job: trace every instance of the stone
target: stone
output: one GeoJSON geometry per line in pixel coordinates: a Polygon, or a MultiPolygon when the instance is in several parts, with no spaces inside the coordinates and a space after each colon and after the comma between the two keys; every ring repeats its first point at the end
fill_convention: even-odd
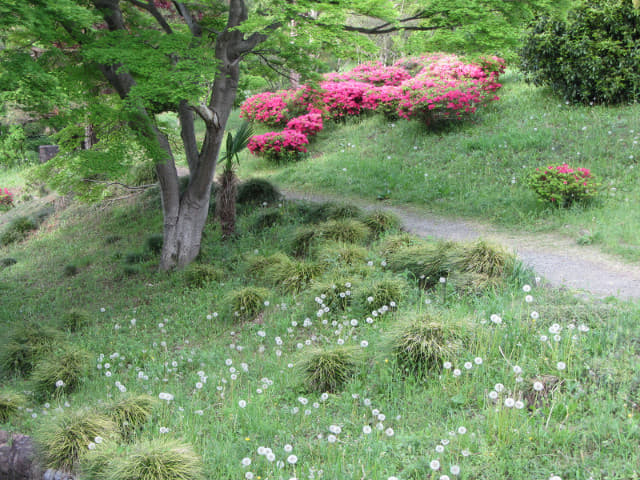
{"type": "Polygon", "coordinates": [[[74,480],[74,476],[67,472],[58,471],[50,469],[45,472],[40,466],[35,458],[35,449],[32,439],[28,436],[0,430],[0,479],[5,480],[74,480]]]}
{"type": "Polygon", "coordinates": [[[39,157],[40,163],[45,163],[49,161],[49,160],[57,155],[59,151],[59,147],[56,145],[41,145],[39,148],[39,157]]]}

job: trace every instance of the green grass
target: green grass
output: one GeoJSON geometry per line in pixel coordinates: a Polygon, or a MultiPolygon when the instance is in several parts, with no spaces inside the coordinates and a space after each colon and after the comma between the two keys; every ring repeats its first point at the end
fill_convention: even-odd
{"type": "Polygon", "coordinates": [[[510,70],[503,78],[503,87],[498,93],[500,99],[463,124],[428,130],[417,122],[400,120],[392,123],[379,116],[347,120],[344,125],[327,125],[311,146],[309,159],[277,168],[263,160],[249,157],[241,163],[240,176],[257,172],[272,179],[285,188],[307,192],[325,193],[338,192],[345,198],[362,198],[372,202],[383,199],[392,204],[410,204],[436,213],[480,219],[514,231],[549,231],[579,239],[586,236],[591,244],[632,261],[640,261],[640,168],[637,163],[640,158],[640,105],[614,107],[567,105],[550,95],[550,91],[525,84],[516,70],[510,70]],[[552,208],[538,201],[535,195],[526,185],[526,176],[536,167],[563,163],[590,168],[602,183],[602,192],[594,204],[586,206],[577,205],[567,210],[552,208]]]}
{"type": "MultiPolygon", "coordinates": [[[[28,433],[41,432],[59,452],[69,448],[91,475],[105,474],[148,442],[178,442],[201,459],[205,478],[243,479],[247,470],[263,478],[317,477],[385,480],[392,475],[402,479],[438,478],[453,466],[460,466],[460,479],[598,478],[605,470],[609,479],[629,479],[638,474],[638,338],[640,338],[640,307],[618,302],[609,304],[580,302],[566,293],[535,287],[524,293],[520,283],[503,283],[485,294],[459,296],[452,287],[443,292],[440,284],[426,292],[405,272],[392,273],[377,253],[391,243],[370,238],[366,258],[356,257],[352,265],[326,262],[326,249],[312,249],[302,266],[322,263],[324,271],[308,284],[276,285],[258,318],[240,322],[229,309],[229,294],[247,287],[262,287],[273,280],[264,275],[264,265],[294,265],[286,256],[292,234],[304,223],[304,209],[284,201],[282,213],[289,221],[258,232],[253,228],[262,208],[248,209],[239,217],[239,238],[223,244],[218,225],[207,224],[201,260],[225,272],[224,280],[205,284],[202,289],[187,285],[183,275],[156,272],[157,257],[140,264],[135,276],[124,275],[125,252],[141,249],[150,232],[159,231],[161,221],[157,200],[147,194],[104,207],[75,206],[57,213],[28,241],[0,249],[0,254],[20,261],[1,273],[0,329],[7,335],[10,324],[36,320],[41,325],[57,326],[73,307],[88,313],[80,329],[67,329],[56,342],[71,342],[90,353],[90,370],[82,376],[75,392],[56,391],[42,400],[27,394],[22,410],[13,411],[1,428],[28,433]],[[136,429],[128,438],[97,446],[87,457],[90,438],[65,446],[68,440],[55,436],[56,418],[71,418],[85,407],[104,415],[131,397],[154,398],[150,417],[136,414],[136,429]],[[404,357],[398,365],[392,347],[394,334],[411,319],[431,315],[443,322],[470,324],[461,347],[432,363],[427,350],[416,355],[432,366],[414,376],[404,357]],[[304,391],[305,376],[294,366],[314,353],[343,347],[358,353],[359,361],[339,369],[339,388],[326,395],[304,391]],[[372,309],[367,301],[373,286],[393,281],[402,287],[396,307],[372,309]],[[355,300],[326,310],[319,286],[347,294],[355,300]],[[80,259],[91,259],[73,278],[61,275],[61,267],[80,259]],[[539,398],[531,390],[534,381],[553,377],[559,379],[539,398]],[[509,407],[511,401],[530,401],[523,408],[509,407]],[[276,460],[270,461],[260,447],[270,448],[276,460]],[[434,472],[429,463],[437,459],[442,467],[434,472]],[[121,238],[116,243],[104,239],[116,234],[121,238]],[[171,401],[160,398],[161,392],[173,395],[171,401]],[[71,417],[57,417],[60,408],[71,417]]],[[[29,391],[28,377],[8,373],[1,392],[29,391]]],[[[331,376],[333,365],[318,378],[331,376]]]]}

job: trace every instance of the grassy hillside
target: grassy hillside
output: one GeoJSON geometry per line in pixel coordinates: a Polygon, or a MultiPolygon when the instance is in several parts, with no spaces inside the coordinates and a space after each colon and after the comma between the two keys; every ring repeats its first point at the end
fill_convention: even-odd
{"type": "Polygon", "coordinates": [[[13,258],[18,262],[0,269],[0,305],[1,353],[0,428],[34,434],[48,452],[56,452],[51,446],[60,419],[113,412],[116,403],[145,397],[152,407],[137,429],[102,427],[99,444],[91,433],[81,444],[78,468],[85,468],[85,478],[105,478],[104,469],[133,468],[124,460],[152,445],[166,452],[169,439],[190,444],[203,465],[204,479],[264,478],[399,479],[450,478],[574,479],[592,478],[630,479],[639,476],[638,346],[640,310],[628,304],[589,304],[536,284],[531,273],[508,261],[503,272],[486,267],[499,264],[500,252],[473,257],[491,277],[461,273],[470,265],[459,246],[415,240],[392,229],[377,239],[354,220],[329,220],[347,215],[363,215],[343,207],[283,203],[262,207],[243,206],[237,241],[222,243],[218,226],[208,223],[200,262],[187,272],[170,275],[156,272],[157,258],[145,244],[161,224],[156,194],[150,193],[92,207],[74,205],[51,216],[27,241],[0,249],[0,259],[13,258]],[[67,370],[70,349],[82,361],[59,388],[54,385],[67,370]],[[331,359],[320,369],[318,355],[331,359]],[[20,409],[10,410],[11,398],[20,403],[20,409]],[[40,333],[24,337],[30,327],[40,333]],[[70,392],[75,377],[80,383],[70,392]]]}
{"type": "Polygon", "coordinates": [[[321,192],[337,192],[374,201],[379,199],[396,204],[410,203],[438,213],[482,219],[513,230],[552,231],[571,236],[579,242],[599,245],[605,251],[618,254],[631,261],[640,261],[639,159],[640,107],[636,105],[615,107],[568,105],[550,95],[549,91],[524,84],[517,71],[510,71],[502,78],[504,86],[498,93],[501,99],[480,112],[472,121],[459,125],[429,130],[417,123],[400,120],[391,122],[380,116],[347,120],[346,125],[329,125],[310,148],[310,159],[276,169],[262,160],[248,159],[243,162],[243,172],[259,172],[292,189],[321,192]],[[534,168],[565,163],[572,166],[589,168],[600,179],[601,193],[595,203],[586,207],[578,205],[569,210],[552,208],[540,202],[526,184],[527,176],[534,168]]]}

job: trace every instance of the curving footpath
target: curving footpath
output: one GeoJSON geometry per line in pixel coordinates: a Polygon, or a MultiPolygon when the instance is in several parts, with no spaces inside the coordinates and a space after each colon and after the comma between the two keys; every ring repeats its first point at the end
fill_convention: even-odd
{"type": "MultiPolygon", "coordinates": [[[[367,204],[363,202],[354,202],[360,207],[366,210],[383,209],[394,213],[401,219],[406,230],[419,236],[460,241],[472,241],[480,238],[503,245],[514,251],[521,260],[554,287],[567,289],[580,296],[600,298],[615,297],[625,300],[640,300],[640,266],[625,263],[590,246],[580,246],[569,239],[551,234],[517,234],[501,232],[493,227],[471,221],[448,218],[422,212],[412,207],[387,206],[380,204],[367,204]]],[[[294,200],[306,200],[315,202],[332,201],[341,201],[339,196],[309,194],[291,191],[283,191],[284,197],[294,200]]]]}

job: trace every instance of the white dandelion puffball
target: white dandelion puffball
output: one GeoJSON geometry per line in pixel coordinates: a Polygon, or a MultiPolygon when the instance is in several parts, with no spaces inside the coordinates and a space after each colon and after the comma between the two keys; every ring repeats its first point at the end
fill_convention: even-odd
{"type": "Polygon", "coordinates": [[[535,381],[533,384],[533,389],[536,391],[540,391],[544,390],[544,385],[543,383],[539,381],[535,381]]]}
{"type": "Polygon", "coordinates": [[[561,361],[560,360],[557,364],[557,369],[562,371],[566,369],[566,363],[561,361]]]}
{"type": "Polygon", "coordinates": [[[252,460],[248,457],[246,457],[242,459],[241,464],[245,467],[251,465],[252,460]]]}
{"type": "Polygon", "coordinates": [[[287,457],[287,462],[290,464],[296,464],[298,460],[298,458],[297,456],[292,454],[287,457]]]}
{"type": "Polygon", "coordinates": [[[509,408],[513,407],[515,405],[515,401],[514,399],[509,397],[504,400],[504,405],[509,408]]]}
{"type": "Polygon", "coordinates": [[[432,460],[430,463],[430,468],[435,471],[440,469],[440,464],[439,460],[435,459],[437,460],[432,460]]]}
{"type": "Polygon", "coordinates": [[[371,426],[367,425],[366,425],[364,426],[363,427],[363,433],[365,434],[369,434],[373,431],[372,430],[371,426]]]}

